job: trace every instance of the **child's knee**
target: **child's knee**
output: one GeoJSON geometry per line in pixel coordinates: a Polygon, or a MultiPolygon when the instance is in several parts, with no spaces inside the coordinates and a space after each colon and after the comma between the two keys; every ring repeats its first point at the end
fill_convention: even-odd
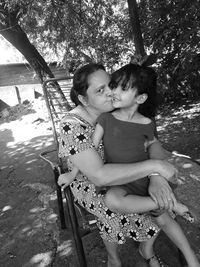
{"type": "Polygon", "coordinates": [[[120,190],[116,189],[112,189],[108,190],[108,191],[105,196],[105,203],[108,208],[113,211],[117,211],[119,210],[122,199],[121,196],[122,198],[123,191],[119,189],[120,190]]]}
{"type": "Polygon", "coordinates": [[[160,228],[166,227],[167,226],[169,221],[168,218],[168,214],[164,213],[160,215],[161,216],[156,217],[156,222],[160,228]]]}

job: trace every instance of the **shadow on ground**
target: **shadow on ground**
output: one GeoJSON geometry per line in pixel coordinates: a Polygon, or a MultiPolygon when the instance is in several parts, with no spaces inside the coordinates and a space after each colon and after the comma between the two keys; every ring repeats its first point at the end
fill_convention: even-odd
{"type": "MultiPolygon", "coordinates": [[[[1,230],[0,237],[1,248],[0,255],[0,267],[79,267],[74,247],[74,242],[68,222],[66,230],[61,230],[59,221],[54,179],[52,171],[48,164],[41,160],[39,156],[40,152],[54,147],[51,132],[47,129],[47,125],[42,125],[30,123],[30,119],[31,113],[26,118],[19,121],[14,121],[0,125],[0,157],[1,161],[0,172],[0,226],[1,230]]],[[[192,206],[196,210],[199,218],[200,206],[200,167],[186,158],[173,157],[173,161],[180,170],[180,175],[178,180],[179,186],[177,192],[178,197],[188,205],[192,206]]],[[[103,243],[96,231],[83,238],[84,246],[89,267],[106,267],[106,252],[103,243]]],[[[129,239],[126,244],[120,247],[120,253],[124,267],[136,267],[147,266],[145,262],[138,253],[137,248],[138,244],[129,239]]],[[[155,247],[165,261],[169,263],[171,267],[182,267],[178,262],[178,255],[175,246],[161,233],[156,242],[155,247]]],[[[177,119],[169,116],[169,122],[165,126],[164,121],[161,116],[158,123],[164,127],[159,133],[166,141],[171,140],[170,144],[171,148],[178,148],[174,145],[180,137],[179,130],[175,132],[174,127],[180,124],[171,123],[177,119]],[[173,131],[177,139],[170,139],[170,131],[173,131]]],[[[198,257],[200,257],[200,233],[199,222],[193,226],[178,218],[193,247],[198,257]]],[[[198,117],[185,119],[184,125],[191,123],[191,128],[198,118],[198,117]]],[[[52,160],[56,156],[52,154],[52,160]]],[[[193,136],[196,138],[196,131],[193,136]]]]}

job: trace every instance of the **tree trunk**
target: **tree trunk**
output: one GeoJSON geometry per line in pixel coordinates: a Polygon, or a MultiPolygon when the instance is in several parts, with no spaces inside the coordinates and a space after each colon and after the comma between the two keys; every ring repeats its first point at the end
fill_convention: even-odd
{"type": "Polygon", "coordinates": [[[143,56],[146,54],[145,51],[144,47],[142,34],[141,29],[138,12],[138,8],[137,5],[136,0],[128,0],[128,3],[129,13],[132,29],[135,46],[136,51],[135,54],[142,57],[143,56]]]}

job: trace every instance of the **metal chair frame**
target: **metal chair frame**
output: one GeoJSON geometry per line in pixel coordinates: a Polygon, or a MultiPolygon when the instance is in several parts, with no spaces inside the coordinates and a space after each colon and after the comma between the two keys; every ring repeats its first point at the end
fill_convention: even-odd
{"type": "Polygon", "coordinates": [[[64,195],[66,202],[66,212],[68,216],[75,244],[76,251],[79,264],[80,267],[87,267],[87,263],[83,246],[80,229],[78,222],[75,206],[74,200],[69,185],[62,193],[61,187],[57,183],[58,178],[60,174],[65,172],[66,170],[64,169],[62,160],[58,156],[58,149],[59,145],[58,138],[58,134],[55,123],[55,116],[59,114],[54,114],[55,110],[53,105],[52,107],[52,100],[47,89],[49,83],[56,82],[66,81],[71,79],[71,77],[61,77],[57,79],[55,78],[46,80],[43,85],[43,92],[46,105],[51,122],[54,140],[56,148],[52,150],[48,150],[41,153],[40,157],[50,165],[53,171],[56,187],[57,198],[61,228],[62,230],[67,228],[64,209],[63,196],[64,195]],[[56,151],[57,160],[54,162],[47,157],[56,151]]]}

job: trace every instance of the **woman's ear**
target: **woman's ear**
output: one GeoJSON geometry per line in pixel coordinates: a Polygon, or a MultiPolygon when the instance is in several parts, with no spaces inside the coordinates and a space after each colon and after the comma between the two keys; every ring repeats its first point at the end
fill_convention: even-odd
{"type": "Polygon", "coordinates": [[[83,106],[88,106],[88,104],[87,97],[80,95],[78,95],[78,98],[80,102],[81,102],[83,106]]]}
{"type": "Polygon", "coordinates": [[[138,95],[137,98],[137,102],[138,104],[142,104],[147,100],[148,96],[148,95],[144,93],[145,94],[138,95]]]}

